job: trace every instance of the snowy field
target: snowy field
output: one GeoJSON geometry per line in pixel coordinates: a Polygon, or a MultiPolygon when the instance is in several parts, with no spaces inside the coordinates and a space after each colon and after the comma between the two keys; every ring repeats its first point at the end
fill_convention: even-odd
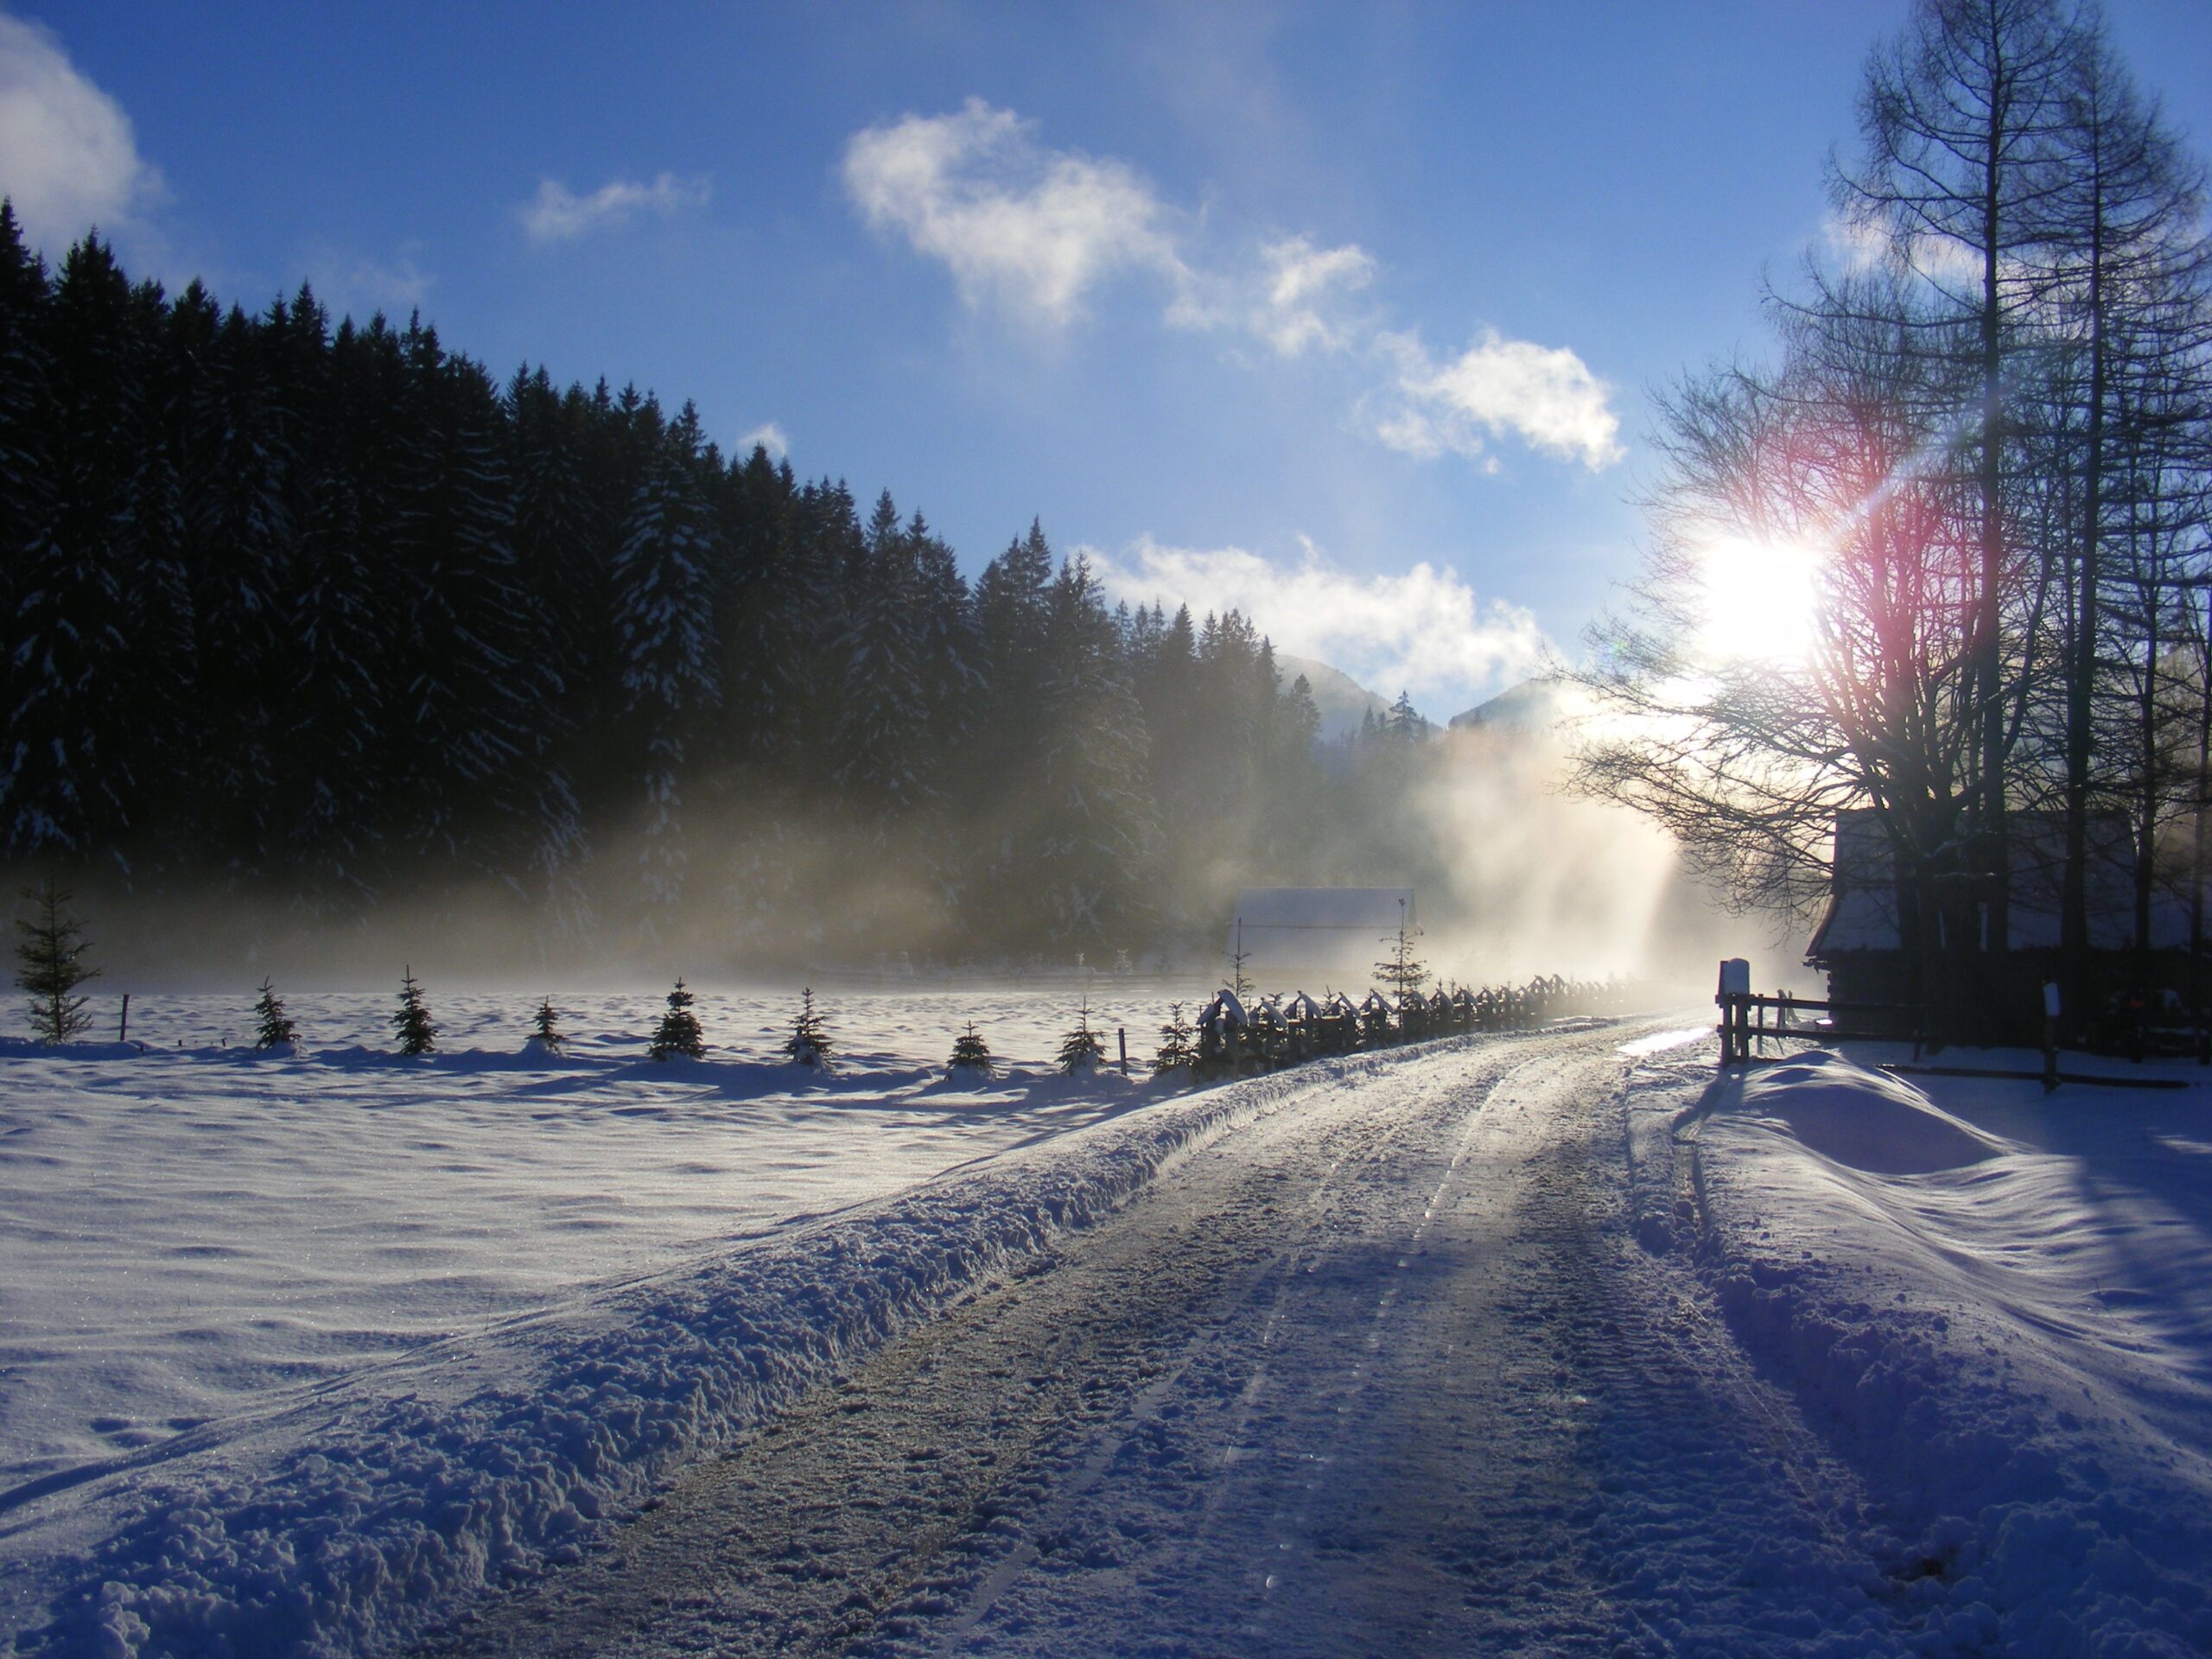
{"type": "MultiPolygon", "coordinates": [[[[1106,1435],[1007,1470],[968,1586],[909,1598],[880,1634],[889,1647],[1031,1652],[1053,1616],[1088,1622],[1166,1606],[1115,1553],[1211,1571],[1173,1533],[1195,1478],[1210,1525],[1274,1538],[1291,1491],[1321,1579],[1255,1592],[1299,1651],[1350,1651],[1297,1610],[1351,1606],[1326,1574],[1370,1573],[1375,1527],[1511,1591],[1473,1614],[1559,1652],[1779,1651],[1878,1654],[2163,1655],[2212,1652],[2212,1096],[2190,1066],[2113,1069],[2180,1084],[2166,1091],[1884,1074],[1885,1050],[1807,1055],[1713,1083],[1710,1032],[1677,1018],[1572,1037],[1452,1041],[1173,1096],[1109,1073],[1071,1083],[1046,1067],[1067,1011],[1006,994],[854,995],[826,1002],[842,1068],[821,1079],[775,1063],[789,999],[702,995],[709,1062],[656,1067],[641,1058],[658,996],[564,1000],[575,1047],[563,1061],[520,1052],[531,998],[438,996],[442,1055],[405,1062],[387,1052],[386,998],[300,997],[301,1054],[253,1056],[246,998],[134,1001],[131,1047],[0,1051],[0,1217],[10,1243],[0,1317],[0,1632],[23,1655],[397,1654],[487,1587],[563,1582],[616,1521],[648,1511],[702,1459],[1049,1252],[1071,1268],[1038,1281],[1040,1340],[1084,1321],[1076,1235],[1143,1242],[1115,1217],[1154,1185],[1153,1260],[1198,1259],[1173,1237],[1240,1183],[1243,1235],[1205,1223],[1240,1311],[1128,1341],[1128,1351],[1202,1357],[1133,1395],[1069,1394],[1106,1435]],[[1277,1490],[1347,1421],[1380,1447],[1467,1437],[1521,1554],[1487,1553],[1421,1463],[1363,1462],[1358,1481],[1277,1490]],[[1027,1503],[1039,1525],[1122,1538],[1097,1572],[1014,1576],[984,1545],[1026,1548],[1027,1503]],[[1015,1071],[989,1084],[948,1084],[942,1060],[969,1019],[1015,1071]],[[1157,1441],[1168,1450],[1083,1496],[1082,1474],[1157,1441]],[[1702,1444],[1705,1419],[1751,1428],[1751,1450],[1702,1444]],[[1420,1259],[1461,1265],[1415,1287],[1398,1275],[1420,1259]],[[1497,1382],[1473,1397],[1441,1381],[1467,1368],[1497,1382]],[[1513,1559],[1560,1561],[1560,1577],[1515,1578],[1513,1559]]],[[[1092,1009],[1147,1053],[1160,1010],[1150,995],[1092,1009]]],[[[1152,1318],[1110,1252],[1086,1270],[1136,1298],[1122,1318],[1152,1318]]],[[[1403,1618],[1427,1582],[1409,1567],[1393,1595],[1403,1618]]]]}
{"type": "MultiPolygon", "coordinates": [[[[520,996],[436,998],[440,1054],[409,1061],[389,1052],[389,998],[302,996],[289,1005],[302,1032],[296,1058],[255,1054],[250,998],[136,1000],[130,1030],[148,1052],[92,1044],[0,1055],[0,1220],[9,1236],[10,1269],[0,1281],[0,1490],[144,1447],[302,1384],[316,1382],[714,1248],[835,1213],[998,1152],[1096,1120],[1136,1096],[1114,1076],[1072,1084],[1049,1066],[1063,1010],[1005,995],[842,997],[822,1002],[842,1047],[827,1079],[779,1063],[788,1000],[703,995],[696,1008],[714,1046],[705,1063],[654,1065],[642,1052],[658,1010],[652,995],[568,1002],[569,1056],[553,1062],[521,1053],[531,1001],[520,996]],[[1008,1063],[1001,1079],[947,1083],[942,1062],[969,1019],[1008,1063]]],[[[1132,1046],[1148,1056],[1156,1011],[1100,999],[1094,1023],[1138,1022],[1132,1046]]]]}

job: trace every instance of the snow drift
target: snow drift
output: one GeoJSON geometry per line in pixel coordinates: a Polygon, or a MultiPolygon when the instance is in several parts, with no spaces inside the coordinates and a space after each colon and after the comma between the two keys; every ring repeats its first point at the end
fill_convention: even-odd
{"type": "Polygon", "coordinates": [[[1929,1078],[1926,1090],[1835,1055],[1812,1055],[1714,1083],[1677,1122],[1688,1138],[1700,1268],[1742,1344],[1862,1481],[1872,1510],[1854,1521],[1925,1655],[2005,1654],[2034,1659],[2212,1653],[2212,1157],[2187,1154],[2202,1139],[2202,1092],[2155,1095],[2070,1086],[2046,1102],[2036,1083],[1929,1078]]]}
{"type": "Polygon", "coordinates": [[[2001,1154],[2004,1145],[1940,1109],[1918,1090],[1888,1074],[1866,1071],[1829,1053],[1811,1053],[1789,1062],[1760,1069],[1743,1081],[1740,1109],[1783,1129],[1810,1150],[1859,1172],[1887,1175],[1922,1174],[1961,1168],[2001,1154]]]}

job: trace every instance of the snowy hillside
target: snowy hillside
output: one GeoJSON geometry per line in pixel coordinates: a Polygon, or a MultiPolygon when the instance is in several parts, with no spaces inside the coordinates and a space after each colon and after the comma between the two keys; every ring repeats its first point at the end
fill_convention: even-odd
{"type": "Polygon", "coordinates": [[[1368,714],[1380,718],[1389,709],[1389,700],[1375,693],[1340,670],[1319,660],[1278,652],[1276,662],[1283,687],[1289,689],[1301,674],[1308,679],[1310,694],[1321,717],[1319,736],[1325,741],[1356,736],[1368,714]]]}

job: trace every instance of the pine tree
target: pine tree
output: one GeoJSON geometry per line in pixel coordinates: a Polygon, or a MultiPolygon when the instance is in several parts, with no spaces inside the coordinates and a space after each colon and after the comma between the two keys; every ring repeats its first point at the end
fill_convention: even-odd
{"type": "Polygon", "coordinates": [[[265,976],[260,989],[261,995],[255,1007],[257,1021],[257,1048],[265,1050],[291,1046],[296,1041],[296,1024],[286,1014],[283,1000],[274,991],[272,980],[265,976]]]}
{"type": "Polygon", "coordinates": [[[667,998],[667,1007],[648,1049],[652,1059],[663,1062],[677,1056],[696,1059],[703,1058],[704,1046],[700,1023],[691,1010],[694,998],[680,977],[667,998]]]}
{"type": "Polygon", "coordinates": [[[565,1052],[566,1037],[559,1029],[557,1012],[548,997],[542,999],[540,1007],[533,1015],[531,1043],[549,1054],[558,1056],[565,1052]]]}
{"type": "Polygon", "coordinates": [[[296,578],[283,598],[293,671],[276,723],[283,809],[277,828],[296,857],[324,876],[359,890],[369,885],[366,856],[376,838],[375,826],[384,778],[382,745],[391,685],[382,668],[392,645],[377,589],[375,559],[359,492],[341,471],[317,476],[296,551],[296,578]]]}
{"type": "Polygon", "coordinates": [[[1039,696],[1046,734],[1039,777],[1024,785],[1030,823],[1027,878],[1040,908],[1044,931],[1058,944],[1105,945],[1141,931],[1148,918],[1157,823],[1148,774],[1148,736],[1121,655],[1121,642],[1087,563],[1079,554],[1065,565],[1050,592],[1049,658],[1039,696]]]}
{"type": "Polygon", "coordinates": [[[802,1009],[793,1018],[789,1035],[783,1045],[783,1051],[793,1064],[827,1070],[832,1056],[832,1046],[823,1020],[816,1010],[810,988],[803,990],[802,1009]]]}
{"type": "Polygon", "coordinates": [[[867,824],[881,838],[889,825],[935,791],[925,772],[931,758],[926,737],[927,701],[921,670],[920,584],[913,546],[903,531],[888,491],[881,494],[866,534],[862,564],[848,594],[848,626],[838,645],[842,672],[841,723],[836,738],[834,777],[845,813],[867,824]]]}
{"type": "Polygon", "coordinates": [[[49,383],[54,393],[44,460],[51,493],[40,522],[24,525],[28,540],[4,550],[16,601],[3,645],[15,673],[7,721],[4,829],[16,851],[63,849],[88,855],[110,848],[128,824],[127,731],[131,715],[124,696],[131,643],[124,635],[124,582],[137,556],[130,480],[145,438],[138,316],[129,281],[105,245],[90,235],[67,254],[48,310],[53,347],[49,383]]]}
{"type": "Polygon", "coordinates": [[[399,1010],[392,1015],[390,1021],[397,1034],[400,1053],[415,1058],[434,1052],[437,1029],[432,1021],[419,982],[412,976],[411,967],[404,969],[403,987],[399,997],[399,1010]]]}
{"type": "Polygon", "coordinates": [[[32,997],[29,1011],[33,1032],[40,1042],[60,1043],[89,1027],[92,1021],[85,996],[75,995],[75,988],[99,972],[80,960],[87,944],[80,938],[81,925],[69,908],[73,894],[49,879],[40,887],[25,889],[23,896],[34,906],[31,920],[18,919],[18,986],[32,997]]]}
{"type": "Polygon", "coordinates": [[[1380,722],[1380,734],[1401,744],[1415,744],[1426,739],[1433,729],[1431,723],[1414,709],[1408,691],[1402,690],[1400,696],[1390,706],[1380,722]]]}
{"type": "Polygon", "coordinates": [[[1197,1052],[1192,1042],[1193,1029],[1183,1014],[1183,1003],[1171,1004],[1169,1020],[1159,1027],[1161,1042],[1153,1059],[1153,1072],[1155,1077],[1173,1075],[1194,1070],[1197,1063],[1197,1052]]]}
{"type": "Polygon", "coordinates": [[[1430,976],[1427,967],[1413,954],[1412,941],[1421,933],[1421,929],[1402,925],[1393,936],[1386,936],[1383,942],[1392,947],[1390,955],[1375,965],[1375,979],[1377,986],[1387,987],[1395,997],[1419,992],[1430,976]]]}
{"type": "Polygon", "coordinates": [[[401,337],[404,428],[394,435],[401,451],[393,467],[391,546],[385,564],[407,596],[389,671],[403,690],[404,716],[393,724],[390,797],[405,808],[407,836],[419,850],[485,868],[498,867],[499,851],[524,843],[547,770],[541,763],[552,722],[556,680],[543,659],[543,619],[516,569],[507,418],[498,391],[477,364],[442,352],[435,330],[415,323],[401,337]]]}
{"type": "Polygon", "coordinates": [[[1093,1032],[1088,1024],[1088,1003],[1086,996],[1082,1005],[1077,1025],[1063,1037],[1057,1057],[1060,1071],[1069,1074],[1089,1072],[1104,1060],[1103,1046],[1096,1033],[1093,1032]]]}
{"type": "Polygon", "coordinates": [[[697,433],[690,410],[654,442],[651,460],[631,502],[613,573],[622,718],[638,753],[632,764],[646,804],[639,878],[648,931],[671,915],[682,899],[687,860],[682,831],[682,793],[690,731],[718,699],[712,644],[709,566],[712,545],[696,486],[697,433]]]}
{"type": "Polygon", "coordinates": [[[988,1078],[995,1074],[995,1060],[984,1039],[976,1033],[973,1023],[969,1021],[964,1033],[957,1038],[949,1064],[949,1071],[956,1072],[964,1071],[976,1072],[988,1078]]]}

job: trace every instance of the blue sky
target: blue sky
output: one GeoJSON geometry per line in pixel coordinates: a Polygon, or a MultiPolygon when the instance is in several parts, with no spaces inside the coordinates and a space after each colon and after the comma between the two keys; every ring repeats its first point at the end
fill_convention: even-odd
{"type": "MultiPolygon", "coordinates": [[[[1125,592],[1245,606],[1275,638],[1448,715],[1521,673],[1546,639],[1567,647],[1636,559],[1649,389],[1711,358],[1758,348],[1761,274],[1783,281],[1823,233],[1822,156],[1850,140],[1866,52],[1905,16],[1903,2],[1385,6],[182,6],[109,0],[0,12],[0,179],[51,251],[97,217],[134,267],[257,306],[308,277],[335,308],[425,312],[448,342],[505,372],[524,359],[692,400],[725,446],[772,429],[803,474],[834,474],[924,510],[974,571],[1037,514],[1060,548],[1087,547],[1125,592]]],[[[2212,135],[2212,8],[2197,0],[2109,0],[2114,37],[2200,147],[2212,135]]]]}

